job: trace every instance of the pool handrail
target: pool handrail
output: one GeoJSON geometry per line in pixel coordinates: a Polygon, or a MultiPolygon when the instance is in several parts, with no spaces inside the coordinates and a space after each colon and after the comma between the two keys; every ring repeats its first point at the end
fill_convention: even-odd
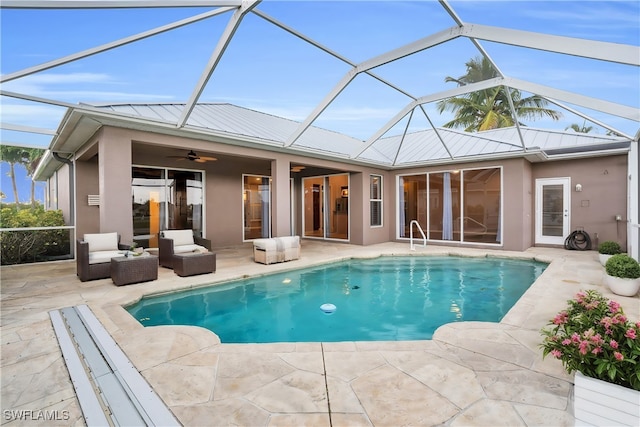
{"type": "Polygon", "coordinates": [[[412,220],[410,223],[410,249],[411,251],[415,251],[415,246],[413,240],[413,228],[414,224],[416,225],[423,239],[423,247],[426,247],[427,242],[426,237],[420,225],[417,220],[412,220]]]}

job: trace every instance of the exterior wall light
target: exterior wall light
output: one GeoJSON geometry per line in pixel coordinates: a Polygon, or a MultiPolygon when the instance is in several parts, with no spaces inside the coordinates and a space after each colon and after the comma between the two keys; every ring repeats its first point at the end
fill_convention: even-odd
{"type": "Polygon", "coordinates": [[[576,192],[581,192],[582,190],[582,185],[580,184],[576,184],[575,189],[576,192]]]}

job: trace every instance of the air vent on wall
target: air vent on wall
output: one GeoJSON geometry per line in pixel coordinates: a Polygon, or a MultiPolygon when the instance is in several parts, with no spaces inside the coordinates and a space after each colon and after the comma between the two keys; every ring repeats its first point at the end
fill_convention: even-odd
{"type": "Polygon", "coordinates": [[[91,206],[99,206],[100,204],[100,196],[98,195],[88,195],[88,205],[91,206]]]}

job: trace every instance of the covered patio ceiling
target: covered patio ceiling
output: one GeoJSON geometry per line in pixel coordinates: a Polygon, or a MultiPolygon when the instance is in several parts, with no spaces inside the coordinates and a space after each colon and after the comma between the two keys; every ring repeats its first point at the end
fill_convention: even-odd
{"type": "Polygon", "coordinates": [[[566,130],[575,123],[597,132],[580,144],[599,146],[637,140],[640,118],[640,33],[637,26],[638,6],[631,4],[629,36],[621,42],[618,35],[605,33],[585,21],[576,23],[577,11],[598,15],[598,25],[620,27],[623,17],[607,14],[606,2],[554,2],[546,5],[548,27],[527,28],[530,18],[497,23],[495,15],[517,16],[520,10],[533,15],[539,2],[465,2],[461,1],[377,2],[292,2],[208,0],[82,0],[4,0],[2,45],[9,44],[9,53],[3,54],[1,83],[3,144],[26,133],[46,136],[37,142],[22,142],[52,148],[58,143],[71,109],[88,115],[141,118],[139,113],[124,112],[122,107],[105,109],[86,85],[108,84],[94,79],[106,62],[118,65],[119,92],[101,91],[98,95],[110,104],[169,102],[181,109],[163,122],[178,131],[193,129],[193,115],[200,103],[226,103],[292,120],[276,142],[277,149],[322,152],[328,134],[315,138],[319,128],[337,132],[344,150],[339,157],[393,167],[427,162],[431,159],[455,161],[469,156],[470,146],[481,140],[492,142],[473,155],[541,150],[533,133],[552,132],[559,144],[547,148],[564,148],[575,134],[566,130]],[[538,96],[563,116],[560,120],[529,121],[520,116],[508,132],[485,131],[480,134],[443,128],[455,116],[439,107],[440,102],[502,87],[510,113],[517,118],[515,93],[523,97],[538,96]],[[17,46],[14,39],[39,30],[7,25],[15,12],[21,18],[46,14],[50,44],[69,44],[68,53],[41,63],[12,53],[17,46]],[[469,60],[486,58],[494,72],[492,77],[461,84],[454,81],[464,75],[469,60]],[[35,105],[58,110],[57,120],[42,124],[10,113],[21,109],[31,111],[35,105]],[[75,39],[85,30],[128,35],[87,47],[75,39]],[[43,83],[56,77],[77,78],[77,91],[42,90],[43,83]],[[140,93],[136,80],[142,76],[156,84],[140,93]],[[184,71],[179,66],[185,54],[198,59],[184,71]],[[84,11],[73,23],[65,21],[65,13],[84,11]],[[121,31],[106,31],[103,25],[111,25],[120,18],[121,31]],[[588,84],[577,84],[586,73],[592,77],[588,84]],[[564,35],[578,32],[595,38],[564,35]],[[109,10],[108,20],[102,25],[100,19],[109,10]],[[144,15],[149,10],[159,11],[158,15],[144,15]],[[145,16],[143,21],[128,18],[145,16]]]}

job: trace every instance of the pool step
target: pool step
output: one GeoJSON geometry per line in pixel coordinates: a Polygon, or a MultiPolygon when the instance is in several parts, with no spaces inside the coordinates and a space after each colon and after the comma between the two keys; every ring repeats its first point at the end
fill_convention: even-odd
{"type": "Polygon", "coordinates": [[[180,426],[179,422],[118,346],[86,304],[48,312],[50,317],[85,420],[87,425],[138,426],[180,426]]]}

